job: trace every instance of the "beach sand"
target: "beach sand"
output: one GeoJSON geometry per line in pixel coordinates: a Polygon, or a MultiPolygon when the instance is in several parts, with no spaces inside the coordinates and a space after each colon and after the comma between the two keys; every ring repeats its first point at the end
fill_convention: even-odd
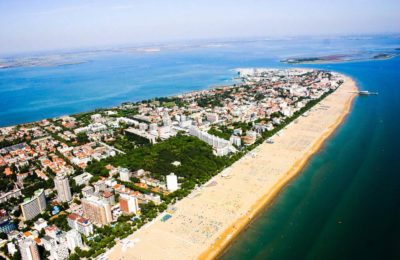
{"type": "Polygon", "coordinates": [[[313,154],[318,151],[325,141],[343,121],[350,110],[357,89],[353,80],[346,78],[344,83],[337,90],[311,109],[306,117],[301,116],[273,137],[274,144],[263,143],[224,171],[213,178],[199,190],[194,192],[188,197],[176,203],[177,210],[173,213],[171,218],[165,222],[159,221],[163,214],[127,238],[126,241],[131,241],[128,247],[119,243],[105,255],[110,259],[215,259],[251,221],[259,212],[265,208],[290,180],[298,174],[313,154]]]}

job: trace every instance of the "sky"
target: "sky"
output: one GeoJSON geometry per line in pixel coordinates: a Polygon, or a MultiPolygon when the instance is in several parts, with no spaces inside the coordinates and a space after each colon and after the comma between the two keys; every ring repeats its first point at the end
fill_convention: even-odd
{"type": "Polygon", "coordinates": [[[304,35],[334,35],[396,33],[400,33],[400,0],[233,0],[24,0],[0,0],[0,53],[11,53],[48,50],[81,48],[127,44],[150,43],[206,39],[268,37],[304,35]]]}

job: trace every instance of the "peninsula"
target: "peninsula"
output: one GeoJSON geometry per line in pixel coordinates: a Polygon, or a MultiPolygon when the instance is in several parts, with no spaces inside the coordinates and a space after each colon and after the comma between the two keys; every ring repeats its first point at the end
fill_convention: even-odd
{"type": "Polygon", "coordinates": [[[323,56],[309,57],[304,57],[288,58],[280,61],[283,63],[292,64],[320,64],[331,63],[354,62],[358,61],[377,60],[384,60],[393,58],[398,56],[398,53],[392,51],[387,53],[374,53],[366,52],[368,53],[346,54],[340,54],[323,56]]]}
{"type": "Polygon", "coordinates": [[[0,128],[0,171],[2,175],[0,200],[3,253],[16,259],[20,257],[63,259],[191,259],[198,258],[209,259],[218,256],[241,230],[251,221],[302,168],[307,161],[345,118],[357,89],[354,82],[346,76],[333,72],[308,69],[251,69],[237,69],[241,82],[235,85],[213,88],[170,97],[158,98],[133,103],[127,102],[116,107],[15,126],[0,128]]]}

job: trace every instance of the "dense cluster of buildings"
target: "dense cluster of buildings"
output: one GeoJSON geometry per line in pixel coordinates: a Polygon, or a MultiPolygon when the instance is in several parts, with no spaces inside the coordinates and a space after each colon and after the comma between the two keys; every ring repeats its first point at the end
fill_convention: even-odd
{"type": "MultiPolygon", "coordinates": [[[[109,176],[95,172],[87,173],[87,167],[94,161],[98,161],[127,152],[125,146],[128,142],[130,149],[149,143],[155,144],[181,133],[195,137],[209,144],[216,156],[228,156],[254,143],[264,131],[271,131],[285,119],[292,116],[309,102],[338,87],[342,81],[340,74],[306,69],[277,70],[263,69],[240,69],[238,73],[243,82],[233,86],[219,87],[180,95],[175,97],[135,103],[127,103],[111,109],[73,116],[66,116],[18,126],[0,128],[0,183],[3,187],[0,194],[0,221],[0,232],[8,235],[0,244],[7,245],[7,252],[12,255],[19,251],[22,259],[40,259],[39,246],[45,249],[51,259],[66,259],[77,248],[88,249],[81,237],[92,237],[96,228],[115,223],[121,215],[140,219],[142,206],[151,202],[158,206],[162,201],[162,195],[167,195],[180,189],[180,178],[172,172],[159,180],[150,172],[143,169],[135,170],[108,165],[104,168],[109,176]],[[64,217],[66,224],[61,228],[54,224],[54,219],[64,217]],[[25,192],[34,188],[28,197],[25,192]],[[46,220],[43,216],[52,216],[46,220]]],[[[173,161],[173,167],[180,167],[181,162],[173,161]]]]}

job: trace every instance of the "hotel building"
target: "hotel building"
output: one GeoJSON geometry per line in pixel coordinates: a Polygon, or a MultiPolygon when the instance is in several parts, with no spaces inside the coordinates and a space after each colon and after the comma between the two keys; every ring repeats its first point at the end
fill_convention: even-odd
{"type": "Polygon", "coordinates": [[[126,214],[130,214],[133,213],[137,215],[140,209],[139,208],[138,199],[134,196],[125,194],[121,194],[120,197],[119,202],[121,211],[126,214]]]}
{"type": "Polygon", "coordinates": [[[110,204],[93,196],[88,197],[82,200],[83,213],[84,217],[88,218],[90,221],[100,225],[104,225],[109,223],[112,222],[112,217],[111,208],[110,204]]]}
{"type": "Polygon", "coordinates": [[[82,238],[80,234],[77,230],[73,229],[71,230],[69,230],[66,234],[67,245],[70,250],[73,251],[78,247],[78,248],[82,248],[83,246],[82,238]]]}
{"type": "Polygon", "coordinates": [[[174,173],[170,173],[170,174],[166,176],[167,187],[168,191],[173,192],[177,190],[178,190],[178,181],[177,177],[174,173]]]}
{"type": "Polygon", "coordinates": [[[86,237],[90,236],[93,232],[93,225],[88,219],[81,217],[78,215],[74,213],[68,215],[67,220],[68,224],[71,228],[76,230],[80,233],[86,236],[86,237]]]}
{"type": "Polygon", "coordinates": [[[59,202],[67,202],[71,200],[72,198],[71,191],[69,183],[69,181],[66,175],[57,175],[54,180],[55,187],[57,191],[58,197],[57,197],[59,202]]]}
{"type": "Polygon", "coordinates": [[[38,215],[46,209],[46,200],[45,196],[44,191],[43,189],[38,189],[40,190],[35,191],[34,196],[31,198],[26,198],[23,203],[19,204],[23,215],[24,220],[30,220],[37,216],[38,215]]]}
{"type": "Polygon", "coordinates": [[[28,239],[21,240],[19,243],[19,248],[22,260],[39,260],[40,258],[38,248],[33,239],[27,238],[28,239]]]}

